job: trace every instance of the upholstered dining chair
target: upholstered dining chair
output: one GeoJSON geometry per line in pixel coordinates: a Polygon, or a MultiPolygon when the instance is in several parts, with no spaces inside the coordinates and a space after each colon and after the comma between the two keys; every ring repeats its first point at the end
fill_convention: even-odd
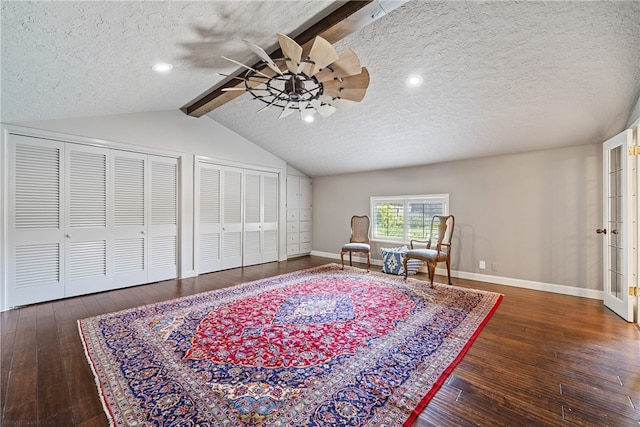
{"type": "Polygon", "coordinates": [[[430,233],[427,240],[417,240],[415,239],[410,241],[410,250],[407,252],[403,262],[406,280],[407,276],[407,259],[418,259],[426,262],[431,287],[433,288],[433,283],[436,267],[439,262],[446,262],[448,278],[448,283],[451,284],[451,279],[450,272],[452,237],[455,223],[455,219],[453,215],[443,216],[437,215],[432,218],[430,229],[430,233]],[[421,248],[414,248],[414,243],[418,244],[421,248]],[[438,230],[433,230],[435,226],[438,230]]]}
{"type": "Polygon", "coordinates": [[[352,252],[361,253],[366,253],[367,259],[367,272],[370,268],[370,243],[369,239],[370,223],[369,217],[365,215],[366,216],[352,216],[351,221],[351,236],[349,242],[343,245],[341,249],[341,256],[342,268],[344,268],[344,257],[345,253],[349,252],[349,265],[352,265],[352,252]]]}

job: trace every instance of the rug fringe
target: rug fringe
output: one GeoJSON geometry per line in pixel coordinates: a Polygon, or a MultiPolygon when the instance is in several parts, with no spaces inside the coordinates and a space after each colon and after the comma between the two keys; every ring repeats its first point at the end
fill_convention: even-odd
{"type": "Polygon", "coordinates": [[[89,353],[82,326],[82,319],[77,320],[78,329],[85,355],[89,363],[99,395],[103,410],[108,420],[110,427],[115,427],[114,417],[107,405],[106,399],[103,393],[100,385],[100,381],[93,361],[89,353]]]}

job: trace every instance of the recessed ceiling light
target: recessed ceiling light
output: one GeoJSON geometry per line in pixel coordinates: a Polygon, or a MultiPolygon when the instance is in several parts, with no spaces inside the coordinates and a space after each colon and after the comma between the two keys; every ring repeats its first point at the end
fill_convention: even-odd
{"type": "Polygon", "coordinates": [[[315,109],[309,109],[305,108],[301,110],[300,109],[301,119],[307,123],[311,123],[315,121],[315,116],[314,118],[315,113],[315,109]]]}
{"type": "Polygon", "coordinates": [[[170,71],[173,67],[174,66],[168,63],[157,63],[152,66],[152,69],[157,72],[162,73],[166,73],[170,71]]]}
{"type": "Polygon", "coordinates": [[[416,74],[408,76],[405,82],[407,86],[412,87],[416,87],[420,86],[423,82],[423,77],[419,75],[416,74]]]}

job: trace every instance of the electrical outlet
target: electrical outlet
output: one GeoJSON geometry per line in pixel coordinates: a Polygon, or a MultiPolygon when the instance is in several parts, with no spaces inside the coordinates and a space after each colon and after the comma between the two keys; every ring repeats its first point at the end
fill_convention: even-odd
{"type": "Polygon", "coordinates": [[[495,271],[494,272],[498,270],[498,264],[496,263],[491,263],[491,271],[495,271]]]}
{"type": "Polygon", "coordinates": [[[479,261],[479,267],[480,269],[484,269],[486,268],[486,264],[485,261],[479,261]]]}

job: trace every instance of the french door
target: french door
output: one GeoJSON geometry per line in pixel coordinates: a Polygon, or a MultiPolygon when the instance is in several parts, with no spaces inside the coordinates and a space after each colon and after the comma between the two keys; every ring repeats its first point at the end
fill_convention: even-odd
{"type": "Polygon", "coordinates": [[[604,143],[603,148],[603,213],[604,227],[595,231],[603,237],[604,304],[627,321],[634,321],[634,306],[637,300],[630,296],[630,290],[638,285],[638,200],[637,195],[638,181],[635,131],[630,129],[619,134],[604,143]]]}

